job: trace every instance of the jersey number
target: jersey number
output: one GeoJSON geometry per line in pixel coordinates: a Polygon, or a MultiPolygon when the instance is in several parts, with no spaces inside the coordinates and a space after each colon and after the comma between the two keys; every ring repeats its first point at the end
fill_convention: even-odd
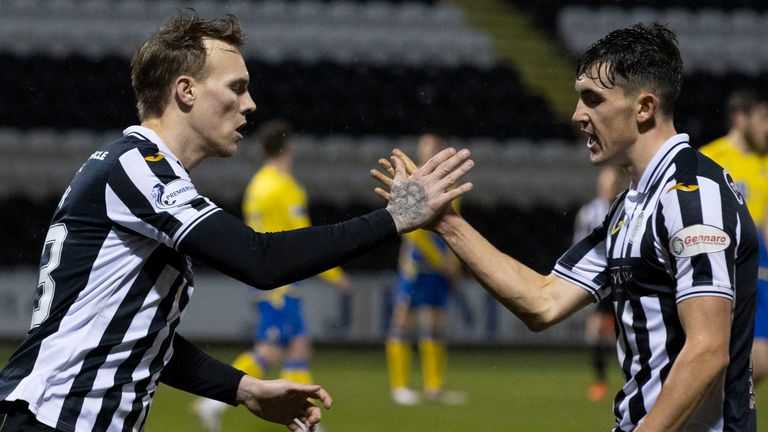
{"type": "Polygon", "coordinates": [[[60,264],[63,245],[67,235],[67,230],[65,224],[54,224],[49,229],[46,237],[42,255],[39,277],[33,308],[31,327],[33,329],[40,325],[49,315],[54,294],[55,288],[55,282],[50,273],[57,268],[60,264]]]}

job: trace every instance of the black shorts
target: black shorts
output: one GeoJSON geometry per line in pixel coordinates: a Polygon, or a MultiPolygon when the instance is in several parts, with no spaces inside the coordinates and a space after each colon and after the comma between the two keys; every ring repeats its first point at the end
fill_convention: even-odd
{"type": "Polygon", "coordinates": [[[36,420],[35,416],[28,410],[26,402],[17,401],[15,402],[0,402],[0,432],[56,432],[56,429],[43,424],[36,420]]]}

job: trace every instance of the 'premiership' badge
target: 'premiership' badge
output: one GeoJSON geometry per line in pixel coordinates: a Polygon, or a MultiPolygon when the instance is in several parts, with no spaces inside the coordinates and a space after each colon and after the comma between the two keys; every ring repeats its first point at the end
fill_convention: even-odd
{"type": "Polygon", "coordinates": [[[182,179],[177,179],[167,184],[157,183],[153,188],[151,195],[154,200],[155,204],[158,208],[165,209],[185,204],[191,201],[199,195],[194,186],[190,181],[182,179]]]}

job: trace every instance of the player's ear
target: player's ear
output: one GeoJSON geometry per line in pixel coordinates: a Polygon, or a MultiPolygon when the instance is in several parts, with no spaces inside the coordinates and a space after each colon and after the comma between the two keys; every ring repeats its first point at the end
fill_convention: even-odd
{"type": "Polygon", "coordinates": [[[174,84],[174,96],[177,101],[183,110],[190,108],[194,103],[195,93],[194,86],[194,78],[185,75],[181,75],[176,80],[174,84]]]}
{"type": "Polygon", "coordinates": [[[637,111],[636,115],[638,123],[645,123],[655,117],[659,110],[659,99],[654,93],[641,92],[637,98],[637,111]]]}

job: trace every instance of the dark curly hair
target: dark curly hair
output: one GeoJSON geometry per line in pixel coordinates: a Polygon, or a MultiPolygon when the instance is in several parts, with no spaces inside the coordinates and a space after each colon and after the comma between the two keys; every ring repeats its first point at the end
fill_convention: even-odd
{"type": "Polygon", "coordinates": [[[674,32],[658,22],[650,24],[637,24],[630,27],[613,31],[596,42],[586,50],[578,60],[576,70],[576,76],[585,76],[598,81],[608,89],[617,85],[617,77],[623,78],[624,82],[618,83],[623,89],[625,94],[636,94],[640,91],[647,90],[659,96],[661,113],[671,116],[674,110],[674,105],[680,93],[683,75],[683,65],[674,32]]]}

